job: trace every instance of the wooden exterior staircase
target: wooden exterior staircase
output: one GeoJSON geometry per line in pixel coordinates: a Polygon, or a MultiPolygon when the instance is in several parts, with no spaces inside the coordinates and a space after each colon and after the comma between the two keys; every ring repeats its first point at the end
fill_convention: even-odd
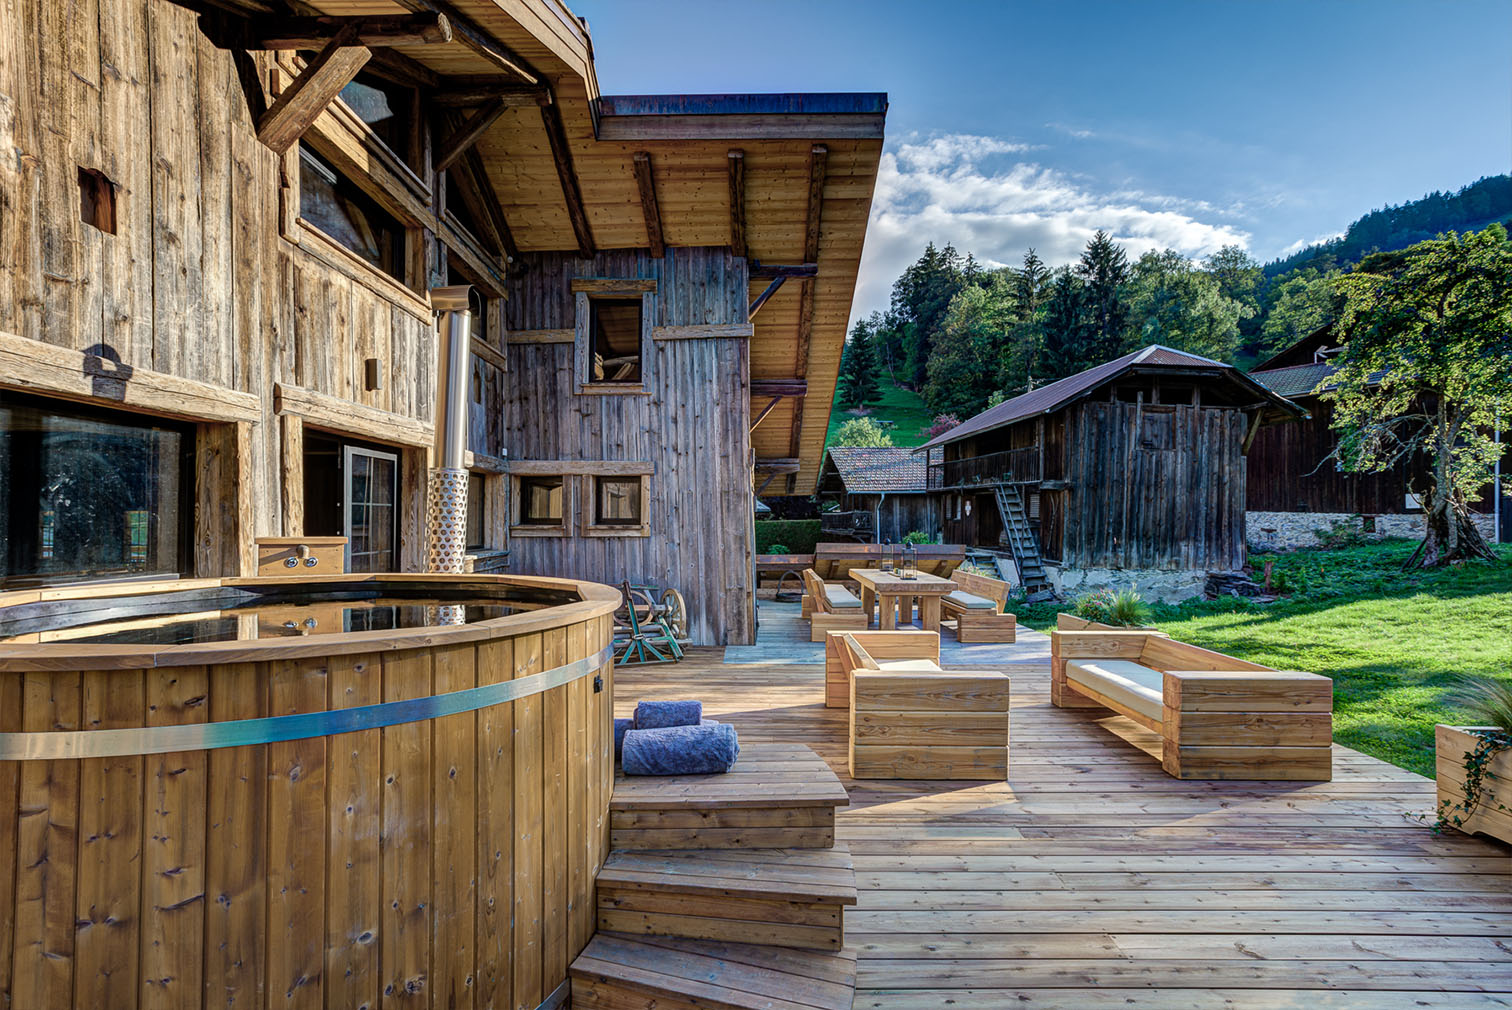
{"type": "Polygon", "coordinates": [[[572,1007],[585,1010],[848,1010],[853,1006],[856,955],[844,951],[844,909],[857,903],[854,869],[848,848],[834,843],[834,810],[849,801],[835,774],[810,748],[797,744],[746,745],[734,769],[728,775],[618,779],[610,806],[612,851],[597,879],[597,933],[571,967],[572,1007]]]}
{"type": "Polygon", "coordinates": [[[1014,484],[1000,483],[994,487],[994,495],[1004,530],[1003,536],[1011,550],[1026,593],[1032,598],[1038,594],[1053,592],[1041,555],[1039,545],[1028,517],[1019,488],[1014,484]]]}

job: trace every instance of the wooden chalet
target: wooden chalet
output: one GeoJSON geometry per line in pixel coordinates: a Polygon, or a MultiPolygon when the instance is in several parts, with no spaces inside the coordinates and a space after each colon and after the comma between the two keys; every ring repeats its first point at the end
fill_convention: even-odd
{"type": "MultiPolygon", "coordinates": [[[[1338,433],[1332,428],[1333,406],[1323,398],[1341,349],[1330,328],[1324,328],[1257,366],[1249,375],[1272,391],[1295,402],[1305,413],[1293,424],[1270,426],[1260,432],[1250,452],[1247,502],[1251,540],[1284,547],[1313,543],[1313,530],[1327,528],[1332,522],[1359,523],[1364,533],[1417,533],[1422,510],[1413,490],[1427,487],[1428,459],[1405,462],[1381,473],[1349,473],[1331,456],[1338,445],[1338,433]]],[[[1507,488],[1499,469],[1494,482],[1474,505],[1488,540],[1512,541],[1512,501],[1507,500],[1507,488]]]]}
{"type": "Polygon", "coordinates": [[[169,0],[39,0],[0,20],[0,401],[11,473],[26,473],[4,495],[5,586],[120,577],[251,575],[256,537],[348,535],[351,571],[420,571],[427,557],[427,479],[452,412],[465,397],[468,565],[473,569],[676,586],[688,598],[694,642],[752,640],[753,481],[807,493],[814,485],[881,150],[886,101],[884,94],[601,96],[587,25],[558,1],[456,0],[174,3],[169,0]],[[470,285],[470,341],[459,369],[438,357],[437,288],[470,285]],[[54,529],[48,495],[94,495],[90,529],[54,529]],[[110,474],[90,481],[79,468],[103,463],[110,474]]]}
{"type": "Polygon", "coordinates": [[[1034,590],[1054,585],[1059,572],[1069,569],[1232,571],[1243,566],[1246,454],[1265,423],[1298,414],[1297,407],[1232,366],[1192,354],[1152,345],[991,407],[919,448],[928,458],[928,487],[940,503],[944,541],[1011,551],[1027,588],[1034,590]]]}
{"type": "Polygon", "coordinates": [[[853,539],[861,542],[900,543],[905,535],[915,531],[936,535],[939,525],[934,500],[927,490],[927,469],[924,458],[905,447],[833,447],[828,447],[818,478],[817,495],[835,500],[839,510],[821,512],[822,540],[853,539]]]}

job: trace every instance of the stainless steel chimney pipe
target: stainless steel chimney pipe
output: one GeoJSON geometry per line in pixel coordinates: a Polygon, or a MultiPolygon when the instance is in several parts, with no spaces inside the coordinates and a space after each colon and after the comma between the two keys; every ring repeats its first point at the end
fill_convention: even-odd
{"type": "Polygon", "coordinates": [[[438,311],[437,408],[433,467],[429,474],[428,501],[429,536],[428,571],[435,573],[462,573],[465,562],[468,474],[465,468],[468,420],[468,388],[471,369],[470,341],[473,288],[467,284],[430,289],[432,306],[438,311]]]}

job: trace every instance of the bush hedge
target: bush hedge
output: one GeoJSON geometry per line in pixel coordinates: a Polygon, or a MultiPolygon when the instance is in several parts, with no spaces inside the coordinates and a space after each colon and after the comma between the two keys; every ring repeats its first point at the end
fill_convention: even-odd
{"type": "Polygon", "coordinates": [[[813,553],[820,536],[821,520],[759,520],[755,522],[756,554],[775,553],[770,549],[773,544],[785,545],[790,553],[804,554],[813,553]]]}

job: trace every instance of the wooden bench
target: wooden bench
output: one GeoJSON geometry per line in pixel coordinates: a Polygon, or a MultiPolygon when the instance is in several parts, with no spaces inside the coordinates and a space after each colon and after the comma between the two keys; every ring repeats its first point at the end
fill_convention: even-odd
{"type": "Polygon", "coordinates": [[[849,718],[849,770],[854,779],[1005,780],[1008,768],[1010,680],[1004,673],[990,670],[943,670],[938,663],[939,635],[931,632],[833,633],[837,656],[847,671],[849,718]]]}
{"type": "Polygon", "coordinates": [[[1094,707],[1111,709],[1162,735],[1162,768],[1178,779],[1216,779],[1326,781],[1331,779],[1332,683],[1329,678],[1307,673],[1280,671],[1180,642],[1154,631],[1057,631],[1052,632],[1051,701],[1062,708],[1094,707]]]}
{"type": "Polygon", "coordinates": [[[1016,639],[1016,616],[1004,612],[1010,588],[1005,581],[958,570],[949,577],[961,588],[941,598],[941,608],[945,620],[954,619],[957,641],[964,643],[986,642],[995,643],[1014,643],[1016,639]]]}
{"type": "MultiPolygon", "coordinates": [[[[891,556],[901,562],[904,548],[900,545],[862,544],[835,542],[824,542],[816,545],[813,567],[821,579],[827,581],[844,581],[853,568],[876,568],[884,557],[891,556]]],[[[947,578],[965,559],[965,545],[920,545],[914,548],[916,561],[920,572],[947,578]]]]}
{"type": "Polygon", "coordinates": [[[802,572],[804,593],[801,603],[801,615],[811,623],[811,642],[822,642],[827,632],[837,630],[865,630],[869,623],[869,614],[863,609],[860,597],[843,587],[824,583],[812,568],[802,572]]]}

